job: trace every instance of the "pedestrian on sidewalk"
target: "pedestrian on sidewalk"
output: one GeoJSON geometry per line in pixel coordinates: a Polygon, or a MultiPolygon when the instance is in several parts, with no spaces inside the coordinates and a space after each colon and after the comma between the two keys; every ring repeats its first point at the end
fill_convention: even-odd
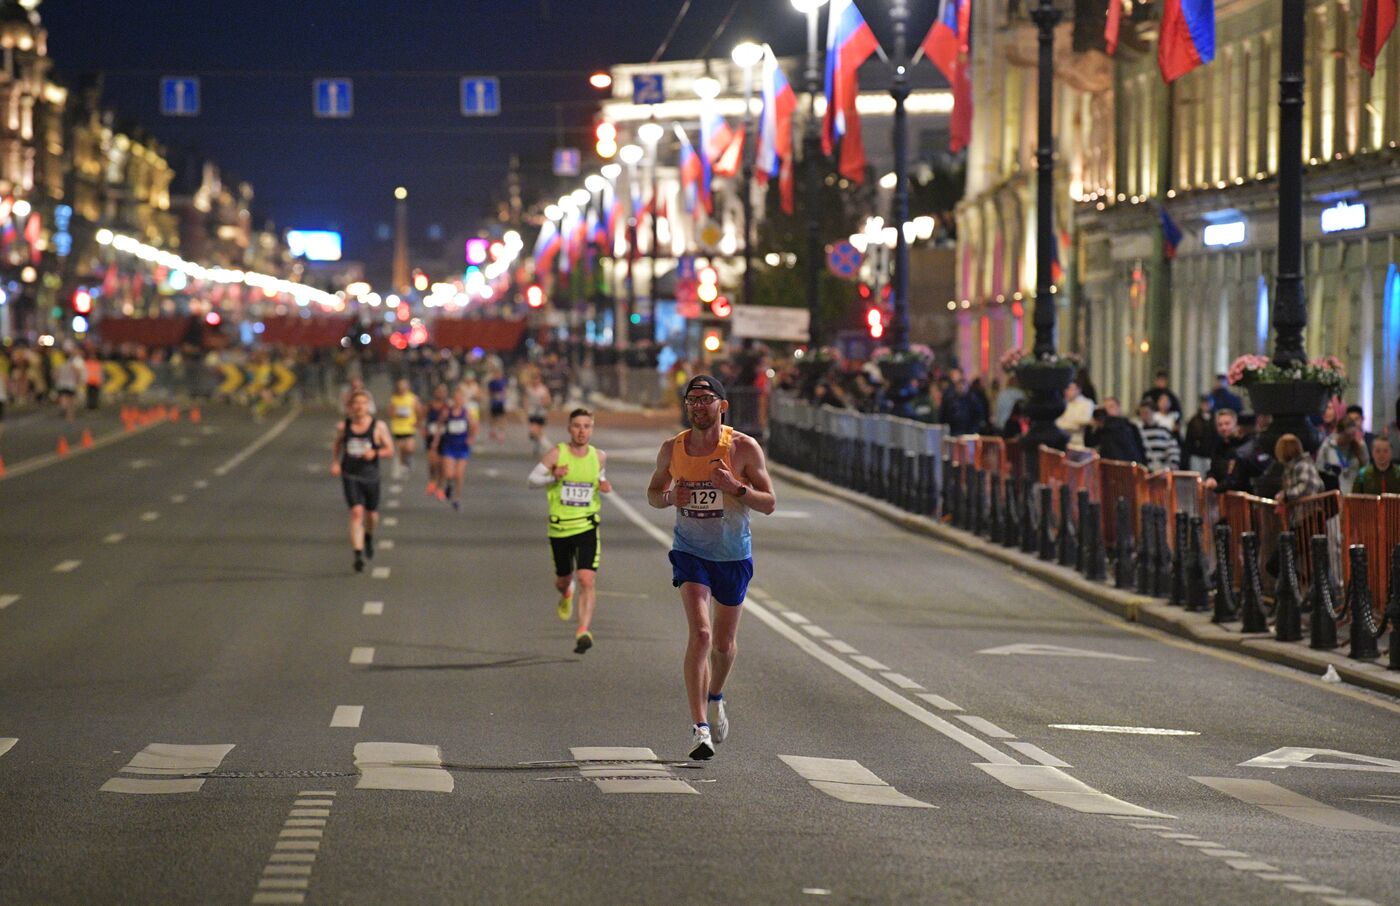
{"type": "Polygon", "coordinates": [[[1373,439],[1371,449],[1371,463],[1361,469],[1356,483],[1353,488],[1353,493],[1375,495],[1400,493],[1400,467],[1393,462],[1393,451],[1390,440],[1382,435],[1373,439]]]}
{"type": "Polygon", "coordinates": [[[684,399],[693,427],[662,443],[648,488],[648,503],[656,509],[677,508],[670,559],[674,586],[680,589],[689,631],[683,670],[692,726],[689,757],[708,760],[730,732],[722,690],[738,653],[736,640],[742,606],[753,571],[749,510],[772,514],[777,503],[762,449],[756,440],[721,423],[728,406],[724,386],[712,375],[697,375],[688,382],[684,399]],[[710,704],[716,709],[713,726],[708,715],[710,704]]]}

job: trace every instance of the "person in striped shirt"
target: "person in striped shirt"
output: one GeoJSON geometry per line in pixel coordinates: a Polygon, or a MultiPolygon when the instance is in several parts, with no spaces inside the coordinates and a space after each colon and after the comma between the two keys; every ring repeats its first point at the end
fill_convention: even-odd
{"type": "Polygon", "coordinates": [[[1144,400],[1138,407],[1138,428],[1146,451],[1147,467],[1150,472],[1179,469],[1180,464],[1180,446],[1175,433],[1160,423],[1156,418],[1156,414],[1151,403],[1144,400]]]}

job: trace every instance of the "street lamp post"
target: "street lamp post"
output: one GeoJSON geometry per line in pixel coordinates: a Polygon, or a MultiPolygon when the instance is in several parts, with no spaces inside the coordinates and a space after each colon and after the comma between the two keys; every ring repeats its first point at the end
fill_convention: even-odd
{"type": "Polygon", "coordinates": [[[742,302],[747,305],[752,303],[753,219],[752,190],[754,170],[753,154],[747,146],[754,141],[752,108],[753,92],[753,70],[763,57],[763,48],[752,42],[742,42],[733,49],[732,56],[734,63],[743,69],[745,86],[744,129],[745,145],[742,149],[742,206],[743,228],[743,257],[744,265],[741,289],[742,302]]]}
{"type": "Polygon", "coordinates": [[[805,170],[805,199],[807,238],[805,269],[806,292],[810,319],[809,346],[814,350],[820,347],[824,339],[819,318],[819,263],[822,247],[818,214],[818,196],[820,192],[821,168],[819,162],[822,156],[820,135],[816,117],[815,99],[820,87],[820,68],[818,60],[818,18],[820,9],[828,0],[791,0],[793,7],[807,16],[807,52],[805,78],[809,102],[803,137],[803,162],[805,170]]]}
{"type": "Polygon", "coordinates": [[[910,93],[908,70],[907,25],[909,14],[906,0],[894,0],[890,14],[894,27],[894,75],[891,92],[895,105],[893,122],[894,170],[896,180],[892,217],[897,233],[895,252],[890,347],[895,352],[907,351],[909,346],[909,243],[905,228],[909,218],[909,210],[906,101],[910,93]]]}
{"type": "Polygon", "coordinates": [[[653,322],[657,306],[659,233],[658,228],[659,196],[659,144],[666,130],[652,119],[638,128],[638,135],[645,145],[650,169],[650,188],[651,192],[650,213],[649,262],[649,292],[653,322]]]}
{"type": "Polygon", "coordinates": [[[1051,261],[1054,238],[1053,225],[1054,154],[1053,147],[1053,64],[1055,26],[1063,16],[1052,0],[1040,0],[1030,13],[1038,32],[1037,146],[1035,155],[1037,172],[1036,286],[1033,318],[1034,336],[1031,366],[1018,369],[1018,376],[1029,395],[1028,412],[1031,422],[1029,430],[1021,442],[1026,474],[1038,479],[1038,450],[1041,445],[1064,450],[1069,440],[1054,422],[1065,410],[1063,392],[1074,376],[1070,367],[1045,367],[1041,364],[1055,358],[1056,300],[1052,290],[1051,261]]]}
{"type": "Polygon", "coordinates": [[[1282,0],[1281,13],[1282,18],[1278,168],[1279,187],[1278,224],[1278,266],[1273,316],[1276,334],[1273,362],[1280,365],[1293,364],[1306,359],[1303,334],[1307,319],[1302,273],[1302,135],[1304,92],[1303,62],[1306,22],[1305,0],[1282,0]]]}
{"type": "Polygon", "coordinates": [[[618,349],[625,349],[631,338],[632,320],[636,311],[636,296],[635,269],[637,258],[638,223],[633,191],[637,178],[636,165],[646,153],[640,146],[629,144],[619,150],[619,157],[627,167],[629,203],[626,298],[626,307],[624,323],[615,327],[615,344],[618,349]]]}

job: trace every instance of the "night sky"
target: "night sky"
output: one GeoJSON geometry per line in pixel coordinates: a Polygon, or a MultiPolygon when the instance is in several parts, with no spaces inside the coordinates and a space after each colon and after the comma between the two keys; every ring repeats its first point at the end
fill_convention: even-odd
{"type": "MultiPolygon", "coordinates": [[[[346,235],[346,257],[366,261],[375,277],[388,268],[389,244],[376,238],[376,228],[392,219],[392,188],[402,183],[410,189],[412,239],[420,243],[434,224],[449,234],[478,226],[503,194],[509,154],[518,152],[527,171],[527,203],[554,187],[547,172],[561,117],[570,143],[588,149],[595,91],[586,84],[587,73],[618,63],[650,60],[681,6],[681,0],[419,0],[381,4],[358,0],[207,0],[200,2],[49,0],[39,7],[59,77],[104,72],[106,104],[161,139],[177,161],[186,152],[202,153],[256,188],[254,215],[285,227],[341,229],[346,235]],[[466,73],[501,76],[503,116],[468,120],[458,113],[458,78],[466,73]],[[310,114],[313,76],[353,76],[355,116],[347,121],[320,121],[310,114]],[[159,76],[188,74],[202,77],[202,115],[195,120],[160,116],[157,91],[159,76]]],[[[744,0],[709,54],[720,57],[745,38],[768,41],[780,56],[805,52],[805,25],[788,0],[744,0]]],[[[690,11],[663,59],[692,59],[709,42],[735,0],[692,0],[690,11]]],[[[935,2],[915,0],[910,32],[916,44],[932,19],[935,2]]],[[[887,3],[862,2],[869,21],[882,36],[888,31],[887,3]]]]}

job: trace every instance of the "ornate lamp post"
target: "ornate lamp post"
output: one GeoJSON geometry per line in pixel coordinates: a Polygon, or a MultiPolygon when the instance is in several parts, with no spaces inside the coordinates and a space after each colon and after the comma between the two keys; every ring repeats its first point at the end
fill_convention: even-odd
{"type": "Polygon", "coordinates": [[[807,16],[807,51],[805,79],[809,102],[803,137],[803,164],[806,172],[804,205],[807,222],[807,244],[805,266],[806,293],[810,317],[809,346],[814,351],[820,347],[824,339],[819,318],[819,271],[822,246],[817,206],[821,177],[821,142],[815,109],[815,98],[820,89],[820,68],[818,60],[818,18],[820,9],[828,0],[791,0],[793,7],[807,16]]]}
{"type": "Polygon", "coordinates": [[[752,255],[753,243],[752,188],[754,168],[753,155],[749,146],[754,143],[752,106],[753,96],[753,69],[763,58],[763,49],[753,42],[742,42],[733,49],[732,56],[734,63],[742,68],[744,73],[745,95],[744,127],[745,143],[743,148],[742,177],[743,253],[744,267],[742,278],[741,295],[742,302],[747,305],[752,303],[752,255]]]}
{"type": "Polygon", "coordinates": [[[638,130],[638,136],[643,142],[647,152],[651,183],[649,254],[649,296],[651,303],[652,318],[654,319],[657,305],[658,269],[658,259],[659,179],[658,175],[659,161],[659,144],[666,130],[658,123],[652,120],[641,125],[638,130]]]}
{"type": "Polygon", "coordinates": [[[906,0],[894,0],[890,14],[894,27],[894,76],[890,94],[895,102],[893,129],[894,172],[896,181],[893,196],[892,220],[897,232],[892,293],[892,312],[889,346],[896,353],[907,352],[909,347],[909,248],[904,226],[909,220],[907,129],[906,101],[910,94],[907,28],[909,12],[906,0]]]}
{"type": "Polygon", "coordinates": [[[623,349],[629,344],[632,336],[632,322],[636,309],[636,297],[635,268],[637,259],[638,221],[635,205],[630,202],[634,196],[632,190],[637,178],[636,165],[644,158],[645,152],[641,146],[631,144],[621,147],[618,156],[627,167],[629,201],[626,298],[626,306],[624,323],[616,326],[614,331],[616,348],[623,349]]]}

